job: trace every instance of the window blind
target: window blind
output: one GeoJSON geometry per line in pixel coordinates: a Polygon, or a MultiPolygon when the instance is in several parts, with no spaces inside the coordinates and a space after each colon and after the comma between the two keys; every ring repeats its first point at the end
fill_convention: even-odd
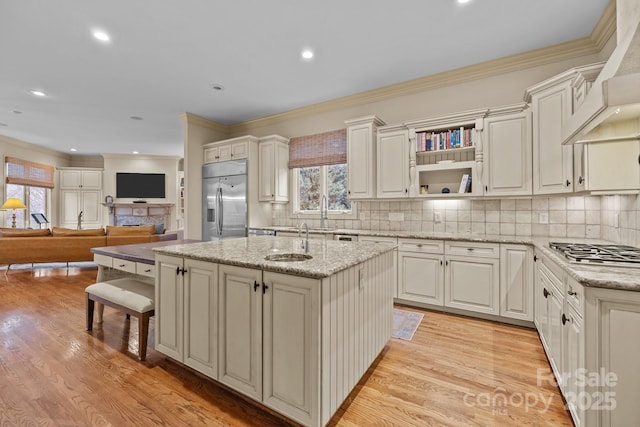
{"type": "Polygon", "coordinates": [[[54,167],[47,165],[7,156],[5,157],[6,169],[6,183],[13,184],[49,188],[54,188],[54,167]]]}
{"type": "Polygon", "coordinates": [[[298,168],[346,163],[346,129],[342,129],[323,133],[289,139],[289,169],[298,168]]]}

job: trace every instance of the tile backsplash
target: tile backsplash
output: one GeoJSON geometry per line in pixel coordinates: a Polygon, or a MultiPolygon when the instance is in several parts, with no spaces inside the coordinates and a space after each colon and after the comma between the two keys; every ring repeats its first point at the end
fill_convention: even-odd
{"type": "MultiPolygon", "coordinates": [[[[538,197],[518,199],[472,200],[443,200],[363,201],[357,202],[357,218],[345,219],[329,219],[329,227],[373,230],[448,232],[479,234],[497,234],[523,236],[539,236],[581,238],[602,238],[616,242],[636,245],[640,244],[640,233],[637,228],[640,223],[639,196],[580,196],[538,197]]],[[[290,205],[277,205],[273,214],[273,226],[294,226],[305,220],[311,227],[319,227],[319,219],[301,219],[291,214],[290,205]]]]}

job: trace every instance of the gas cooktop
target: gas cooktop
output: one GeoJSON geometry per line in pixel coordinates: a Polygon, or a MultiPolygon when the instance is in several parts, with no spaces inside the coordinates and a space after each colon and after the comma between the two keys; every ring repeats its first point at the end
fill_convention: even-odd
{"type": "Polygon", "coordinates": [[[620,266],[631,266],[640,267],[640,248],[626,245],[606,244],[565,243],[557,242],[550,242],[550,247],[560,252],[572,262],[588,264],[620,266]]]}

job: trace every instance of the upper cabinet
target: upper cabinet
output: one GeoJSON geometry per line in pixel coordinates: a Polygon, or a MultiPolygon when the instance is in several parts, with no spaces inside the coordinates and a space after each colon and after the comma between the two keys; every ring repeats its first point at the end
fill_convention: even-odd
{"type": "Polygon", "coordinates": [[[102,226],[101,204],[102,200],[102,169],[59,168],[60,196],[59,210],[60,208],[58,226],[68,228],[96,228],[102,226]]]}
{"type": "Polygon", "coordinates": [[[370,199],[376,197],[376,176],[377,156],[376,148],[377,128],[385,123],[375,116],[364,117],[345,121],[347,128],[347,150],[348,180],[348,195],[350,200],[359,199],[370,199]]]}
{"type": "Polygon", "coordinates": [[[388,126],[381,128],[377,136],[377,191],[376,193],[378,198],[388,198],[407,197],[409,194],[409,143],[408,132],[402,124],[401,126],[388,126]]]}
{"type": "Polygon", "coordinates": [[[249,142],[246,137],[241,137],[206,145],[204,152],[204,163],[213,163],[222,161],[242,159],[247,158],[249,154],[249,142]]]}
{"type": "Polygon", "coordinates": [[[575,76],[575,69],[569,71],[542,82],[535,86],[528,88],[525,94],[525,100],[530,101],[532,114],[533,170],[533,194],[548,194],[569,193],[573,192],[573,147],[569,145],[562,145],[562,127],[572,112],[572,80],[575,76]]]}
{"type": "Polygon", "coordinates": [[[265,137],[259,139],[259,151],[259,201],[284,203],[288,202],[288,181],[289,171],[288,167],[289,153],[288,139],[278,135],[273,135],[265,137]]]}
{"type": "Polygon", "coordinates": [[[485,134],[484,155],[485,171],[484,176],[485,196],[519,196],[532,194],[532,152],[531,129],[531,114],[524,103],[518,105],[492,110],[485,121],[485,134]]]}
{"type": "Polygon", "coordinates": [[[75,168],[65,169],[61,168],[59,172],[60,176],[60,185],[61,189],[87,189],[102,190],[102,169],[79,169],[75,168]]]}

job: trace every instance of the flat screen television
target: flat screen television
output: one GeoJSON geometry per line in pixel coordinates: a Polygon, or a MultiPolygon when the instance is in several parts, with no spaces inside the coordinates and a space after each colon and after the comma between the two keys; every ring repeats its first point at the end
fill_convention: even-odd
{"type": "Polygon", "coordinates": [[[118,172],[116,175],[116,198],[165,198],[165,173],[128,173],[118,172]]]}

